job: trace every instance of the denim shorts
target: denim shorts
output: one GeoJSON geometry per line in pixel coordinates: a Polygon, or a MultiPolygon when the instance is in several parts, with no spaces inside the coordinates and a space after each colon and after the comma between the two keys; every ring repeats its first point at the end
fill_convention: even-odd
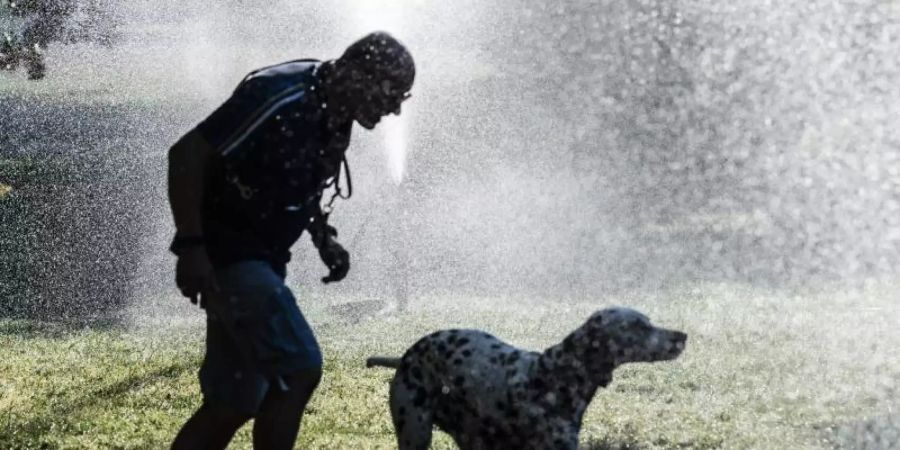
{"type": "Polygon", "coordinates": [[[241,261],[215,271],[220,293],[206,298],[207,329],[205,358],[198,374],[205,402],[213,407],[224,407],[239,413],[255,415],[269,389],[288,389],[282,376],[305,369],[321,369],[322,356],[313,332],[299,309],[292,293],[267,262],[260,261],[241,261]]]}

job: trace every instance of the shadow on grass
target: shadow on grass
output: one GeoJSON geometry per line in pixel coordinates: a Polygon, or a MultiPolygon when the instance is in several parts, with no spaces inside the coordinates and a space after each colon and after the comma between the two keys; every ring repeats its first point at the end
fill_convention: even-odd
{"type": "Polygon", "coordinates": [[[885,415],[869,418],[855,422],[840,424],[829,427],[826,433],[826,440],[836,449],[850,448],[864,450],[885,450],[900,449],[900,415],[894,414],[885,415]]]}
{"type": "Polygon", "coordinates": [[[724,443],[722,439],[711,437],[699,437],[693,440],[676,442],[663,438],[658,438],[651,441],[653,442],[645,442],[638,438],[629,436],[624,438],[618,437],[607,437],[591,439],[578,448],[585,450],[639,450],[651,448],[706,450],[718,449],[722,447],[724,443]]]}
{"type": "Polygon", "coordinates": [[[634,441],[626,440],[618,440],[607,438],[601,438],[588,441],[586,444],[579,447],[583,450],[633,450],[646,448],[634,441]]]}
{"type": "Polygon", "coordinates": [[[81,332],[86,329],[107,331],[122,327],[119,321],[113,318],[79,318],[63,320],[52,322],[27,319],[6,319],[0,318],[0,336],[11,336],[28,339],[41,338],[49,338],[56,339],[69,337],[73,333],[81,332]]]}
{"type": "Polygon", "coordinates": [[[129,393],[162,379],[176,377],[183,372],[195,370],[195,362],[184,362],[170,364],[152,371],[128,377],[117,382],[95,389],[89,390],[69,401],[58,400],[59,405],[41,405],[46,407],[43,413],[23,423],[16,423],[13,417],[9,417],[4,422],[7,429],[0,427],[0,448],[55,448],[45,437],[51,434],[55,435],[86,432],[77,430],[76,423],[84,410],[103,403],[112,404],[121,399],[129,393]]]}

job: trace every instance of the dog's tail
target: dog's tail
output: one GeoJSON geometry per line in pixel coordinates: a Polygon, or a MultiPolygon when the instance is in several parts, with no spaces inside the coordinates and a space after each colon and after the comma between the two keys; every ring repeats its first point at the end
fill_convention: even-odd
{"type": "Polygon", "coordinates": [[[377,366],[398,369],[401,363],[401,358],[387,357],[382,357],[374,356],[366,359],[366,367],[369,368],[377,366]]]}

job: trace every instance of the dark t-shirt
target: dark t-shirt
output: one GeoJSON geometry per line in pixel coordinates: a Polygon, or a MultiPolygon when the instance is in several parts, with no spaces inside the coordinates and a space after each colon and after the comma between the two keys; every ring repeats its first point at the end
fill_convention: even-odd
{"type": "Polygon", "coordinates": [[[351,122],[336,132],[327,128],[326,101],[319,89],[318,61],[301,60],[276,65],[253,72],[244,79],[229,99],[198,126],[197,130],[217,153],[207,179],[203,210],[203,227],[210,259],[218,267],[246,259],[268,260],[281,274],[290,256],[289,248],[298,240],[313,214],[318,213],[322,192],[336,175],[350,138],[351,122]]]}

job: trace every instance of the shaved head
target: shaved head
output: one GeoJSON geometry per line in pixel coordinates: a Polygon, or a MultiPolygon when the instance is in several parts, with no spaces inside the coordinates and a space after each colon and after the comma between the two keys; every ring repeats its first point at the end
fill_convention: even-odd
{"type": "Polygon", "coordinates": [[[335,122],[342,123],[353,119],[362,126],[369,129],[374,128],[381,118],[389,114],[400,114],[402,103],[409,98],[415,75],[415,66],[412,56],[405,46],[388,33],[382,32],[375,32],[367,35],[350,45],[340,57],[323,65],[322,75],[324,88],[328,99],[328,109],[335,122]]]}
{"type": "Polygon", "coordinates": [[[400,90],[409,90],[412,86],[415,76],[415,67],[413,59],[410,53],[401,43],[388,33],[379,31],[371,33],[350,45],[339,59],[341,63],[352,65],[363,71],[380,78],[388,79],[397,84],[400,90]]]}

